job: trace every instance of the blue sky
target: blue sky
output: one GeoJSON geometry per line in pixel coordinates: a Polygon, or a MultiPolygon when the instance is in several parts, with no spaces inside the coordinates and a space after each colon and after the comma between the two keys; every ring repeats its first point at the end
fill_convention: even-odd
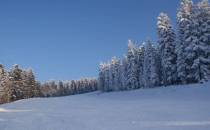
{"type": "Polygon", "coordinates": [[[143,41],[150,37],[155,43],[156,39],[156,18],[160,12],[167,12],[175,24],[176,11],[179,4],[179,0],[1,0],[0,5],[0,62],[9,68],[14,64],[18,64],[24,68],[32,67],[38,80],[43,81],[53,79],[59,80],[78,79],[81,77],[96,77],[98,72],[98,64],[102,61],[107,61],[113,56],[121,57],[126,51],[128,39],[143,41]]]}

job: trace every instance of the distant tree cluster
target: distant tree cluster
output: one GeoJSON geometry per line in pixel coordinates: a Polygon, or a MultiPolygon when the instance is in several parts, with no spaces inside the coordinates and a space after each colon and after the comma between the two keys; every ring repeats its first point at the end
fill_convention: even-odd
{"type": "Polygon", "coordinates": [[[22,70],[18,65],[14,65],[12,69],[8,72],[4,69],[4,66],[0,64],[0,103],[4,103],[14,101],[16,100],[29,98],[33,97],[37,97],[41,96],[40,85],[35,79],[35,77],[31,69],[26,70],[22,70]]]}
{"type": "Polygon", "coordinates": [[[41,91],[43,95],[43,96],[48,97],[61,96],[72,95],[85,93],[89,92],[96,91],[98,87],[97,86],[97,80],[93,78],[85,78],[83,79],[78,80],[62,81],[50,81],[45,83],[41,85],[41,91]]]}
{"type": "Polygon", "coordinates": [[[172,26],[171,21],[167,14],[161,12],[157,19],[157,35],[158,37],[157,44],[152,44],[150,40],[148,40],[142,44],[136,45],[129,39],[128,46],[128,50],[126,55],[122,59],[112,58],[111,62],[105,63],[101,63],[99,69],[99,89],[103,91],[109,91],[128,90],[140,88],[149,88],[159,86],[165,86],[177,84],[185,84],[201,82],[206,81],[210,78],[210,9],[208,0],[203,0],[197,4],[193,4],[192,0],[181,0],[181,3],[177,13],[177,31],[174,30],[172,26]]]}
{"type": "Polygon", "coordinates": [[[61,81],[52,81],[46,82],[42,84],[40,82],[36,81],[32,69],[22,70],[18,65],[14,65],[11,70],[7,72],[4,68],[4,66],[0,64],[0,104],[15,101],[17,100],[30,98],[37,97],[45,97],[62,96],[78,94],[96,91],[98,87],[97,86],[98,82],[97,79],[91,78],[84,78],[79,80],[61,81]]]}

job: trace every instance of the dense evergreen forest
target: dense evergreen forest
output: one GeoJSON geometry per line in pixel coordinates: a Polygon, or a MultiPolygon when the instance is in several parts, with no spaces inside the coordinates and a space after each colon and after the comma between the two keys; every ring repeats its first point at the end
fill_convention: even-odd
{"type": "Polygon", "coordinates": [[[199,3],[195,3],[191,0],[181,0],[180,6],[177,12],[177,27],[173,28],[169,16],[165,13],[161,13],[157,18],[157,34],[158,38],[156,43],[152,43],[152,40],[148,39],[142,43],[137,43],[133,40],[129,40],[127,53],[120,59],[114,57],[109,61],[105,63],[101,63],[99,67],[99,74],[98,78],[84,78],[79,80],[61,81],[49,81],[41,84],[40,82],[36,80],[32,69],[23,70],[18,65],[14,65],[11,70],[6,71],[3,65],[0,65],[0,103],[4,103],[26,98],[39,97],[64,96],[89,92],[99,90],[107,92],[112,91],[130,90],[142,88],[151,88],[161,86],[165,86],[181,84],[202,83],[210,79],[210,9],[208,0],[203,0],[199,3]]]}

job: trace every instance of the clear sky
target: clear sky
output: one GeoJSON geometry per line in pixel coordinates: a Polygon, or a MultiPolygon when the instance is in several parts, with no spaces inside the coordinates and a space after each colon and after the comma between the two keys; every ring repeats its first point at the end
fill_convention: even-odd
{"type": "Polygon", "coordinates": [[[167,12],[175,24],[176,11],[179,4],[179,0],[0,0],[0,62],[9,68],[14,64],[18,64],[24,68],[32,67],[38,80],[43,81],[53,79],[59,80],[78,79],[81,77],[96,77],[98,72],[98,64],[102,61],[107,61],[113,56],[121,57],[126,51],[128,39],[143,41],[149,37],[155,42],[156,40],[156,18],[160,12],[167,12]]]}

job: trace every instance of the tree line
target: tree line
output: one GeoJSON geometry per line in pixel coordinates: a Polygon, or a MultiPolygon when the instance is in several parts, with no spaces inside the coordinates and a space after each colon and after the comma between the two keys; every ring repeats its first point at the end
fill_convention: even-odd
{"type": "Polygon", "coordinates": [[[97,90],[97,79],[93,78],[83,78],[79,80],[61,81],[51,81],[45,82],[45,83],[41,85],[41,91],[43,95],[43,96],[47,97],[62,96],[72,95],[85,93],[95,91],[97,90]]]}
{"type": "Polygon", "coordinates": [[[101,63],[99,67],[99,89],[103,91],[111,91],[128,90],[140,88],[149,88],[159,86],[165,86],[179,84],[186,84],[202,82],[207,81],[210,77],[210,11],[209,4],[208,0],[203,0],[195,5],[192,0],[181,0],[181,3],[177,13],[177,26],[176,31],[172,26],[171,21],[169,17],[166,13],[160,13],[157,19],[157,43],[153,44],[149,39],[141,44],[129,40],[127,53],[120,59],[114,57],[106,63],[101,63]]]}
{"type": "Polygon", "coordinates": [[[90,92],[97,90],[97,80],[94,78],[84,78],[79,80],[61,81],[52,81],[46,82],[41,84],[40,82],[36,81],[33,71],[30,69],[25,70],[20,68],[18,65],[14,65],[11,70],[7,71],[6,71],[4,67],[1,63],[0,66],[0,104],[15,101],[17,100],[30,98],[37,97],[46,97],[63,96],[83,93],[90,92]]]}
{"type": "Polygon", "coordinates": [[[30,98],[35,97],[39,97],[42,95],[40,89],[40,83],[36,81],[32,69],[22,70],[18,65],[14,65],[11,70],[7,72],[4,68],[4,66],[0,64],[0,104],[3,103],[11,102],[16,100],[30,98]]]}

